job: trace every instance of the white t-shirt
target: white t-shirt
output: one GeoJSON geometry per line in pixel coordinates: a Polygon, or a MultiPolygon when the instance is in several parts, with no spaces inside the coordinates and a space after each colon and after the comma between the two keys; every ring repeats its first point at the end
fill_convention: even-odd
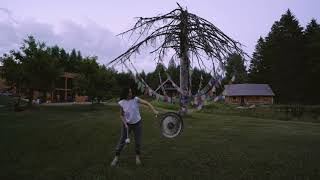
{"type": "Polygon", "coordinates": [[[122,108],[124,112],[124,116],[127,123],[132,124],[134,124],[140,121],[141,119],[140,113],[139,110],[139,106],[138,102],[139,98],[137,97],[134,98],[129,100],[125,100],[125,99],[119,101],[118,103],[122,108]]]}

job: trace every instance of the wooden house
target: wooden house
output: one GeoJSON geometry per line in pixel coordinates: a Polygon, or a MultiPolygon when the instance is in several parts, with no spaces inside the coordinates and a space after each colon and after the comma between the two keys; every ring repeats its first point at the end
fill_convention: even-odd
{"type": "Polygon", "coordinates": [[[223,93],[225,97],[225,102],[229,104],[237,104],[241,105],[256,104],[273,104],[274,102],[274,97],[275,95],[272,90],[268,84],[233,84],[229,85],[225,85],[225,89],[223,93]]]}

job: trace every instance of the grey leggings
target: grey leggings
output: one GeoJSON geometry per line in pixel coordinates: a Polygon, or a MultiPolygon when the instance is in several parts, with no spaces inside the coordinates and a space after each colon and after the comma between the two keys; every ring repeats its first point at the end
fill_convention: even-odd
{"type": "MultiPolygon", "coordinates": [[[[129,131],[129,135],[132,130],[133,130],[134,134],[135,144],[135,150],[137,155],[140,155],[141,141],[141,136],[142,128],[141,121],[143,120],[141,120],[135,124],[128,124],[129,131]]],[[[121,133],[121,135],[120,139],[116,148],[116,155],[119,156],[126,143],[125,142],[125,141],[127,137],[127,131],[124,125],[123,125],[121,133]]]]}

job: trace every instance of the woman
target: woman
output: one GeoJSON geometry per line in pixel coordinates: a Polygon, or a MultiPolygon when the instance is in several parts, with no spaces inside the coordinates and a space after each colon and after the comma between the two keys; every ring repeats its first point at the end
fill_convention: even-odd
{"type": "Polygon", "coordinates": [[[132,130],[134,133],[135,142],[136,160],[136,164],[139,165],[141,164],[140,156],[141,136],[141,131],[142,127],[141,122],[141,118],[139,110],[139,103],[142,104],[149,106],[155,114],[156,116],[159,112],[148,102],[144,100],[137,97],[133,96],[132,89],[130,88],[126,88],[122,91],[120,100],[118,103],[120,106],[120,117],[122,121],[123,125],[121,133],[121,137],[116,148],[116,154],[112,162],[111,161],[111,166],[116,166],[118,163],[120,154],[122,150],[125,145],[127,137],[127,132],[129,132],[129,134],[132,130]]]}

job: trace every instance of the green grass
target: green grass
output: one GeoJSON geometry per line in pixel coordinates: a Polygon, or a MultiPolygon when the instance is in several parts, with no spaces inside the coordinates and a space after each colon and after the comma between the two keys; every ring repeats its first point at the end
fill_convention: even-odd
{"type": "Polygon", "coordinates": [[[212,114],[229,115],[233,115],[251,117],[267,119],[275,119],[289,121],[315,122],[316,122],[320,123],[320,106],[300,106],[303,108],[303,112],[299,115],[298,115],[293,112],[288,112],[284,111],[284,107],[288,107],[293,108],[296,106],[292,105],[259,105],[254,108],[242,109],[237,109],[238,105],[230,105],[222,103],[216,103],[205,106],[200,112],[212,114]]]}
{"type": "Polygon", "coordinates": [[[32,109],[17,113],[5,111],[0,111],[0,179],[6,180],[17,179],[91,179],[95,180],[102,179],[198,179],[219,179],[223,180],[248,179],[289,179],[320,179],[320,123],[271,120],[220,114],[196,113],[185,119],[185,128],[182,135],[174,139],[167,139],[160,136],[159,124],[148,111],[142,110],[143,124],[143,167],[136,167],[134,161],[134,147],[132,143],[125,148],[120,160],[120,166],[114,169],[108,166],[114,155],[114,148],[119,138],[120,126],[118,107],[114,106],[77,106],[63,107],[36,107],[32,109]]]}
{"type": "Polygon", "coordinates": [[[10,97],[8,96],[0,96],[0,105],[5,106],[6,106],[14,100],[10,97]]]}
{"type": "MultiPolygon", "coordinates": [[[[0,96],[0,112],[3,111],[13,111],[14,109],[14,105],[16,101],[17,103],[17,98],[15,97],[4,96],[0,96]]],[[[27,107],[28,103],[25,101],[21,100],[20,103],[20,107],[25,108],[27,107]]]]}
{"type": "Polygon", "coordinates": [[[178,111],[179,109],[179,104],[174,104],[158,101],[154,100],[150,102],[154,105],[152,106],[158,107],[164,109],[166,109],[174,111],[178,111]]]}
{"type": "Polygon", "coordinates": [[[0,112],[4,111],[8,111],[13,110],[13,106],[14,102],[13,98],[6,96],[0,96],[0,112]]]}

